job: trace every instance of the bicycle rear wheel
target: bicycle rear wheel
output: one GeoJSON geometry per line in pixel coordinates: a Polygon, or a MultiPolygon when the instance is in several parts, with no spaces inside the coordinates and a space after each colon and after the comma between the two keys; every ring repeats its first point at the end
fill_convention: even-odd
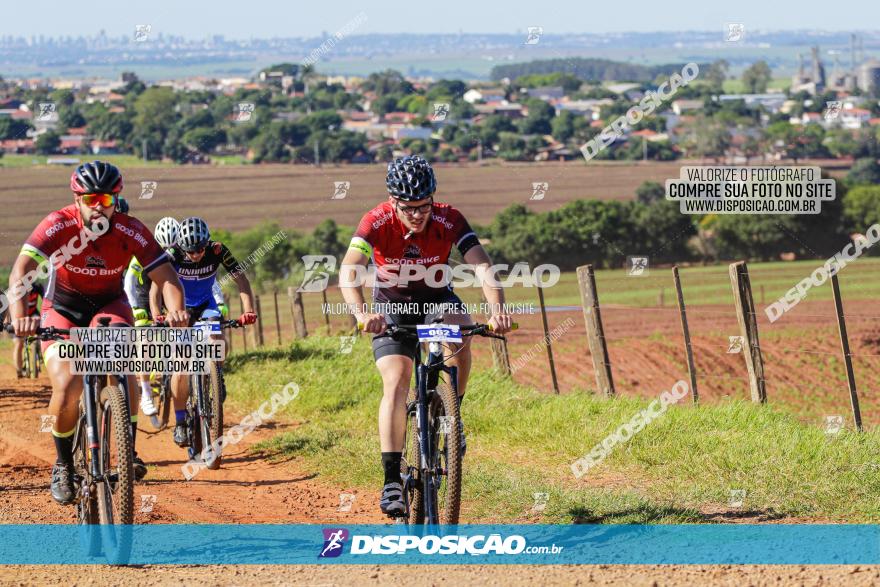
{"type": "Polygon", "coordinates": [[[22,359],[22,371],[25,377],[30,378],[32,377],[32,370],[31,365],[32,361],[30,355],[30,345],[27,339],[23,340],[22,359]]]}
{"type": "Polygon", "coordinates": [[[131,545],[131,525],[134,521],[134,479],[130,416],[124,389],[118,385],[107,385],[100,393],[97,413],[100,430],[100,460],[99,467],[104,479],[97,482],[97,498],[99,519],[102,526],[102,543],[105,555],[112,564],[118,564],[126,561],[130,553],[131,545]]]}
{"type": "Polygon", "coordinates": [[[40,374],[42,363],[42,357],[40,343],[39,339],[35,339],[32,344],[32,368],[33,378],[38,378],[40,374]]]}
{"type": "Polygon", "coordinates": [[[429,424],[433,441],[432,460],[428,468],[433,471],[435,479],[437,519],[427,521],[428,523],[457,524],[459,520],[460,508],[462,471],[461,438],[461,422],[457,397],[449,385],[441,381],[438,385],[435,393],[429,397],[429,424]]]}

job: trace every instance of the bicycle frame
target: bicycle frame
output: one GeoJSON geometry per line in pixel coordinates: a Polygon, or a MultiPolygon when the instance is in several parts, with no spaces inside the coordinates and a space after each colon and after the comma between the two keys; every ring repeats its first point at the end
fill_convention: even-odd
{"type": "MultiPolygon", "coordinates": [[[[429,420],[428,407],[431,394],[435,393],[441,372],[448,373],[454,394],[458,395],[458,386],[457,367],[446,365],[442,345],[438,342],[428,342],[429,351],[425,363],[421,359],[421,344],[416,348],[416,411],[420,453],[420,468],[423,473],[424,490],[423,494],[426,523],[436,525],[439,521],[435,496],[439,490],[442,472],[429,469],[429,464],[434,462],[432,431],[428,424],[429,420]]],[[[404,480],[406,486],[411,482],[411,478],[404,480]]]]}

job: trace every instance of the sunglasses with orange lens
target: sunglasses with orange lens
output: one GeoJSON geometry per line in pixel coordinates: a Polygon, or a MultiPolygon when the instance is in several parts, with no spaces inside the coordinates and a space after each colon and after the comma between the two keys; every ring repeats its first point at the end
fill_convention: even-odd
{"type": "Polygon", "coordinates": [[[112,208],[116,206],[116,196],[113,194],[82,194],[82,200],[85,205],[89,207],[94,208],[100,205],[105,208],[112,208]]]}

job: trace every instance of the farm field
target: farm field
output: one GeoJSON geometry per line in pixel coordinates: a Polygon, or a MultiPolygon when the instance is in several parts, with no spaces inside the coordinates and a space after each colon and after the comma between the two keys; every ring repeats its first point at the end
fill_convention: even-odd
{"type": "MultiPolygon", "coordinates": [[[[320,167],[280,165],[161,166],[132,166],[133,158],[124,155],[119,162],[125,175],[126,187],[123,193],[131,201],[133,214],[152,228],[161,217],[201,215],[214,227],[236,231],[246,229],[269,220],[292,230],[307,231],[329,217],[341,224],[355,226],[364,213],[385,199],[385,165],[324,166],[320,167]],[[139,199],[141,181],[159,182],[154,197],[146,200],[139,199]],[[331,200],[336,182],[350,182],[347,198],[331,200]]],[[[633,199],[638,185],[647,180],[661,182],[677,176],[683,161],[645,164],[606,162],[585,165],[581,160],[564,163],[533,164],[437,165],[439,183],[437,200],[450,203],[461,209],[471,222],[487,225],[494,216],[511,204],[522,203],[537,211],[552,210],[574,199],[633,199]],[[548,182],[549,189],[544,200],[531,201],[533,182],[548,182]]],[[[72,200],[68,187],[71,167],[30,166],[0,168],[0,201],[5,205],[0,220],[0,266],[10,266],[23,241],[35,225],[50,211],[65,205],[72,200]]]]}

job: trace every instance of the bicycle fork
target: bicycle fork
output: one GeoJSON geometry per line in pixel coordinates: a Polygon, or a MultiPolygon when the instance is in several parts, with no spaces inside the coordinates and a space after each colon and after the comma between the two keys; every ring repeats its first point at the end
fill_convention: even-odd
{"type": "Polygon", "coordinates": [[[84,379],[83,400],[85,411],[86,435],[90,456],[89,468],[92,479],[98,481],[103,480],[103,476],[100,466],[100,444],[99,440],[100,428],[100,424],[97,417],[98,393],[98,375],[87,375],[84,379]]]}

